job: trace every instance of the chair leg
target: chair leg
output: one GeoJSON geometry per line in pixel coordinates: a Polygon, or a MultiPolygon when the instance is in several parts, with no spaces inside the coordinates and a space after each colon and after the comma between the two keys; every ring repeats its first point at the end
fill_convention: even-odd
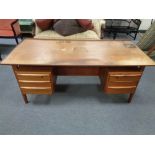
{"type": "Polygon", "coordinates": [[[137,31],[135,34],[134,40],[135,40],[137,36],[137,31]]]}
{"type": "Polygon", "coordinates": [[[16,44],[20,43],[18,41],[18,37],[15,37],[16,44]]]}
{"type": "Polygon", "coordinates": [[[23,35],[21,33],[20,37],[22,41],[23,39],[23,35]]]}
{"type": "Polygon", "coordinates": [[[117,33],[114,33],[113,38],[114,41],[116,38],[117,33]]]}

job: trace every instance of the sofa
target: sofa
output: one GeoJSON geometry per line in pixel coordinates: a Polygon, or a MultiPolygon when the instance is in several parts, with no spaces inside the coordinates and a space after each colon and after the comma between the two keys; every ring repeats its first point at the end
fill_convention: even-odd
{"type": "Polygon", "coordinates": [[[94,26],[94,29],[92,30],[88,30],[84,32],[75,34],[73,35],[67,36],[63,36],[52,30],[49,30],[43,31],[38,27],[36,23],[35,24],[35,34],[34,38],[39,39],[61,39],[78,40],[97,40],[102,39],[100,38],[104,35],[101,32],[101,28],[103,29],[105,26],[105,21],[101,19],[92,19],[92,22],[94,26]]]}

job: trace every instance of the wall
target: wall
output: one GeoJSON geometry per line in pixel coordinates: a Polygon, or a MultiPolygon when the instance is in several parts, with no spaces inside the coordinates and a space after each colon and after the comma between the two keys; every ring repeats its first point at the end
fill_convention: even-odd
{"type": "Polygon", "coordinates": [[[140,26],[139,30],[147,30],[151,25],[151,20],[153,19],[141,19],[142,22],[140,26]]]}

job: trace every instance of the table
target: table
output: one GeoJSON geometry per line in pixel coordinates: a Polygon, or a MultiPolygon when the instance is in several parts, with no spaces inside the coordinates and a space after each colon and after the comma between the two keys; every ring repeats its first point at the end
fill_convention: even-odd
{"type": "Polygon", "coordinates": [[[20,88],[25,103],[28,103],[27,94],[53,94],[55,89],[56,83],[56,77],[59,76],[77,75],[84,76],[98,76],[101,81],[101,87],[104,93],[113,94],[129,94],[128,102],[130,102],[135,92],[139,82],[144,70],[145,66],[155,66],[155,62],[151,59],[135,45],[129,41],[105,41],[99,40],[95,41],[73,40],[46,40],[30,39],[26,39],[21,43],[11,52],[7,58],[2,61],[2,65],[11,65],[20,88]]]}

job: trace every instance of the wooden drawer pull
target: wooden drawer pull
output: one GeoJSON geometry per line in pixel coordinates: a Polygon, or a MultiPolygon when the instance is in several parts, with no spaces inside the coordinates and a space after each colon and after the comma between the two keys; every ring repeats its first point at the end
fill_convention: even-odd
{"type": "Polygon", "coordinates": [[[122,77],[136,77],[134,76],[138,77],[136,76],[141,76],[141,74],[129,74],[127,75],[122,74],[118,75],[111,75],[109,76],[122,77]]]}
{"type": "Polygon", "coordinates": [[[17,73],[17,76],[50,76],[50,74],[39,74],[33,73],[35,74],[31,74],[23,73],[25,74],[21,73],[17,73]]]}
{"type": "Polygon", "coordinates": [[[19,83],[44,83],[42,82],[47,83],[51,82],[49,81],[36,81],[38,80],[32,81],[22,80],[18,80],[19,83]]]}
{"type": "Polygon", "coordinates": [[[23,89],[51,89],[51,87],[20,87],[23,89]]]}
{"type": "Polygon", "coordinates": [[[135,86],[118,86],[116,87],[109,87],[107,88],[118,89],[132,89],[137,87],[135,86]]]}

